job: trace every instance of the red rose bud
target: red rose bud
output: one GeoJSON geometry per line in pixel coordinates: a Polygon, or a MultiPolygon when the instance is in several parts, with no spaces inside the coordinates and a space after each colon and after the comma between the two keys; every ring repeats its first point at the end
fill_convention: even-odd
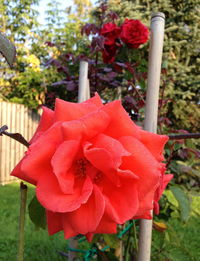
{"type": "Polygon", "coordinates": [[[104,24],[102,28],[100,30],[100,35],[104,36],[105,38],[105,44],[108,45],[114,45],[116,40],[119,37],[121,30],[122,29],[115,24],[113,23],[107,23],[105,24],[104,24]]]}
{"type": "Polygon", "coordinates": [[[138,20],[128,19],[127,18],[121,26],[121,32],[120,37],[121,39],[128,47],[133,48],[137,48],[142,44],[146,43],[148,39],[149,33],[148,28],[144,25],[138,20]]]}
{"type": "Polygon", "coordinates": [[[117,49],[115,45],[105,45],[104,47],[104,51],[103,49],[102,54],[103,62],[109,64],[109,63],[113,63],[115,61],[115,57],[116,55],[117,49]]]}
{"type": "Polygon", "coordinates": [[[158,200],[167,182],[164,173],[165,166],[163,162],[163,148],[169,137],[151,133],[143,130],[132,121],[122,106],[120,101],[114,101],[103,105],[98,94],[84,102],[78,104],[57,99],[54,112],[44,106],[42,116],[36,132],[31,140],[28,150],[23,158],[14,169],[11,174],[36,186],[36,195],[38,200],[46,210],[48,229],[50,235],[63,230],[66,239],[81,234],[86,235],[90,241],[94,233],[117,233],[117,224],[122,224],[133,218],[152,218],[150,213],[154,206],[154,200],[158,200]]]}

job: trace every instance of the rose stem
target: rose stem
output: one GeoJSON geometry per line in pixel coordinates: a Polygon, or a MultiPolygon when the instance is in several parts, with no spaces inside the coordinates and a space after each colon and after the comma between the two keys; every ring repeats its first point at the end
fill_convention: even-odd
{"type": "Polygon", "coordinates": [[[24,237],[25,219],[26,206],[27,196],[27,187],[22,181],[20,184],[20,210],[19,223],[18,248],[17,261],[23,261],[24,251],[24,237]]]}

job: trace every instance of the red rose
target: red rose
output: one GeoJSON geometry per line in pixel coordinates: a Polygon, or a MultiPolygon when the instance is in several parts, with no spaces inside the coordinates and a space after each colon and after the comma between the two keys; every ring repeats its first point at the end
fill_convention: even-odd
{"type": "Polygon", "coordinates": [[[117,38],[119,37],[121,29],[116,24],[112,23],[107,23],[105,24],[104,24],[100,31],[100,35],[104,36],[105,38],[105,45],[114,45],[117,38]]]}
{"type": "Polygon", "coordinates": [[[117,49],[115,45],[104,45],[104,51],[103,49],[102,54],[103,62],[109,64],[109,63],[113,63],[115,61],[115,57],[116,55],[117,49]]]}
{"type": "Polygon", "coordinates": [[[78,234],[84,234],[91,240],[93,233],[116,233],[116,224],[122,224],[129,220],[138,216],[145,218],[153,208],[153,201],[155,197],[155,193],[160,187],[164,168],[162,150],[169,137],[154,134],[144,131],[134,124],[122,106],[120,101],[114,101],[103,105],[97,93],[94,97],[82,103],[76,104],[57,99],[54,111],[45,108],[38,127],[35,134],[30,142],[30,146],[24,157],[13,170],[12,174],[36,186],[36,196],[46,210],[48,229],[50,235],[64,229],[65,238],[69,238],[78,234]]]}
{"type": "Polygon", "coordinates": [[[148,28],[144,25],[138,20],[128,19],[127,18],[121,26],[121,32],[120,36],[121,40],[131,48],[137,48],[142,44],[146,42],[147,42],[149,33],[148,28]]]}

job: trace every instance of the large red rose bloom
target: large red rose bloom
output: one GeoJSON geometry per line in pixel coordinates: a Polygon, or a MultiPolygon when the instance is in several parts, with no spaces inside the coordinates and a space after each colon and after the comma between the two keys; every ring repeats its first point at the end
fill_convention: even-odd
{"type": "Polygon", "coordinates": [[[150,218],[150,212],[154,207],[153,202],[159,198],[163,187],[161,180],[168,176],[163,173],[164,168],[162,152],[168,137],[154,134],[144,131],[133,123],[123,108],[120,101],[114,101],[104,105],[97,93],[94,97],[80,104],[72,103],[57,99],[54,112],[44,107],[42,116],[37,131],[30,142],[30,146],[24,157],[15,168],[11,174],[36,186],[36,195],[40,203],[46,210],[47,221],[49,234],[53,234],[63,229],[66,239],[79,234],[85,234],[90,240],[94,233],[116,233],[116,224],[122,224],[135,217],[150,218]]]}

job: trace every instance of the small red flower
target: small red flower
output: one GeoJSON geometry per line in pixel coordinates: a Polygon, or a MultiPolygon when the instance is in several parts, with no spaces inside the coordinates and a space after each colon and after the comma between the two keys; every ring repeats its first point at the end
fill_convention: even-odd
{"type": "Polygon", "coordinates": [[[104,24],[100,31],[100,35],[104,36],[105,38],[105,45],[114,45],[116,40],[119,37],[121,30],[122,29],[115,24],[113,23],[107,23],[105,24],[104,24]]]}
{"type": "Polygon", "coordinates": [[[150,213],[154,206],[152,201],[159,199],[156,193],[161,194],[163,187],[160,180],[165,180],[162,150],[169,137],[146,132],[134,124],[122,106],[120,101],[114,101],[104,105],[97,93],[94,97],[82,103],[76,104],[57,99],[54,111],[44,107],[40,122],[35,134],[31,140],[27,153],[11,173],[11,174],[36,186],[36,195],[40,203],[46,210],[48,229],[50,235],[63,229],[66,239],[79,234],[85,234],[89,240],[94,233],[116,233],[117,224],[122,224],[131,219],[139,216],[143,218],[151,218],[150,213]]]}
{"type": "Polygon", "coordinates": [[[142,44],[146,43],[148,39],[149,33],[148,28],[144,25],[138,20],[129,19],[125,19],[124,23],[121,26],[121,32],[120,36],[121,40],[131,48],[137,48],[142,44]]]}

